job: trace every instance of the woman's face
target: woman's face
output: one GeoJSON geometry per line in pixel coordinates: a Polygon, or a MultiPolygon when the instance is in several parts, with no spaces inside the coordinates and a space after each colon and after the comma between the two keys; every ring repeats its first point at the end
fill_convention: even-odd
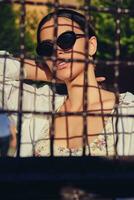
{"type": "MultiPolygon", "coordinates": [[[[57,53],[57,58],[56,62],[52,61],[52,59],[46,61],[47,64],[51,71],[55,70],[57,78],[65,82],[70,81],[74,79],[80,75],[84,70],[84,66],[85,66],[84,62],[72,61],[67,62],[63,60],[66,59],[70,59],[72,60],[79,59],[84,61],[85,57],[85,38],[84,36],[77,39],[72,49],[66,50],[66,51],[62,49],[57,45],[56,49],[57,49],[56,55],[57,53]],[[57,59],[63,59],[62,61],[57,59]]],[[[84,33],[80,28],[78,24],[68,18],[58,17],[57,37],[55,38],[58,38],[58,36],[67,31],[72,31],[76,33],[77,34],[84,34],[84,33]]],[[[47,21],[42,28],[40,34],[40,40],[42,41],[47,40],[54,41],[54,21],[52,18],[51,20],[47,21]]],[[[92,51],[92,48],[90,48],[90,39],[89,42],[89,53],[90,55],[94,53],[90,52],[92,51]]],[[[94,36],[93,38],[96,40],[96,39],[94,36]]]]}

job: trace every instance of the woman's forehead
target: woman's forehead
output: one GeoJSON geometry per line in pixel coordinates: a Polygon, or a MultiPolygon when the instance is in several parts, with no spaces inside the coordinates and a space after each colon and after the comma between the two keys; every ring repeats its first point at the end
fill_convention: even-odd
{"type": "MultiPolygon", "coordinates": [[[[72,30],[76,32],[77,33],[83,33],[78,24],[70,19],[63,17],[58,17],[57,20],[57,33],[58,35],[62,33],[63,32],[70,30],[72,30]]],[[[44,24],[41,29],[40,34],[41,38],[44,36],[42,35],[47,36],[49,35],[47,34],[52,35],[50,34],[54,35],[55,26],[56,22],[53,17],[52,19],[51,19],[44,24]]]]}

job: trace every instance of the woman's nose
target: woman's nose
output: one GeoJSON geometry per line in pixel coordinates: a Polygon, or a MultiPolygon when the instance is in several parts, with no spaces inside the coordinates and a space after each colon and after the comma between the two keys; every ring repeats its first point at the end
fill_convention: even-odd
{"type": "Polygon", "coordinates": [[[65,53],[64,52],[60,47],[57,47],[57,55],[61,55],[65,53]]]}

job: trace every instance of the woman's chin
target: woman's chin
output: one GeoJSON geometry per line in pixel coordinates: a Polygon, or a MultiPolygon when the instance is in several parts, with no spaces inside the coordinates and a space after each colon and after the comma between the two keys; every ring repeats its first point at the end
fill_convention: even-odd
{"type": "Polygon", "coordinates": [[[71,80],[73,77],[71,72],[65,70],[61,71],[63,70],[58,70],[56,74],[56,77],[62,81],[65,82],[71,80]]]}
{"type": "Polygon", "coordinates": [[[70,76],[63,76],[65,77],[61,76],[58,76],[57,78],[64,83],[70,82],[73,78],[70,76]]]}

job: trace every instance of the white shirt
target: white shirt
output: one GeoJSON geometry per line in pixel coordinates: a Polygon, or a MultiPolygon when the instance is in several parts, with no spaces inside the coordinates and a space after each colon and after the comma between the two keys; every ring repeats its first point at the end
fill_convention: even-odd
{"type": "MultiPolygon", "coordinates": [[[[21,141],[20,156],[32,156],[34,151],[34,146],[36,142],[44,136],[44,132],[47,128],[48,130],[49,122],[49,117],[50,116],[41,114],[37,116],[37,115],[30,113],[31,111],[44,112],[51,112],[52,110],[52,99],[53,93],[49,86],[47,85],[42,86],[44,87],[37,88],[30,85],[24,83],[23,86],[22,108],[22,112],[25,111],[29,111],[29,113],[22,114],[22,120],[21,141]]],[[[20,62],[16,60],[11,57],[4,58],[4,55],[9,53],[4,51],[0,51],[0,106],[4,109],[16,111],[18,111],[20,99],[21,99],[19,87],[20,87],[20,83],[19,79],[20,73],[20,62]]],[[[55,94],[55,109],[58,109],[60,105],[64,102],[64,96],[59,95],[55,94]]],[[[14,120],[16,127],[18,122],[18,117],[17,113],[13,113],[12,115],[11,113],[11,119],[14,120]]]]}
{"type": "MultiPolygon", "coordinates": [[[[105,129],[88,145],[86,145],[86,155],[101,156],[114,156],[117,150],[117,155],[126,155],[126,156],[130,155],[134,155],[134,117],[129,117],[129,115],[134,115],[134,95],[128,92],[119,95],[119,104],[116,105],[116,108],[114,107],[111,113],[111,117],[105,123],[105,129]],[[117,146],[116,144],[117,141],[117,146]]],[[[37,143],[35,147],[35,151],[38,156],[49,156],[51,155],[50,150],[50,141],[49,130],[47,130],[43,133],[45,134],[45,139],[37,142],[37,143]]],[[[83,154],[83,150],[81,147],[76,149],[70,149],[63,147],[54,145],[54,155],[57,156],[82,156],[83,154]]]]}
{"type": "MultiPolygon", "coordinates": [[[[46,146],[46,138],[49,138],[50,118],[48,115],[35,115],[31,113],[31,111],[48,112],[46,111],[52,112],[52,92],[48,85],[46,85],[40,88],[36,88],[32,86],[27,84],[23,84],[23,96],[22,100],[23,104],[22,107],[22,111],[30,111],[28,113],[23,114],[22,121],[21,139],[21,143],[20,156],[32,156],[34,151],[38,151],[40,155],[46,156],[50,156],[50,146],[48,143],[46,146]],[[39,140],[40,141],[45,141],[45,145],[40,144],[39,140]]],[[[3,59],[1,56],[0,61],[0,107],[10,110],[18,111],[18,106],[20,99],[19,91],[19,87],[20,81],[15,81],[19,79],[20,67],[20,63],[12,58],[3,59]]],[[[106,133],[113,133],[113,138],[109,138],[109,155],[113,155],[113,146],[115,142],[115,137],[118,135],[117,153],[120,155],[134,155],[134,118],[126,117],[120,117],[117,124],[117,118],[112,117],[114,119],[107,124],[107,129],[106,133]]],[[[128,92],[121,95],[123,99],[117,108],[119,114],[124,115],[134,115],[134,95],[128,92]]],[[[105,142],[103,138],[98,138],[99,140],[95,141],[92,146],[93,155],[106,155],[105,146],[105,142]],[[99,141],[99,146],[97,145],[99,141]]],[[[58,110],[65,100],[65,96],[62,96],[55,94],[55,110],[58,110]]],[[[63,149],[59,147],[56,148],[56,155],[60,156],[61,155],[65,156],[70,154],[70,150],[66,149],[63,149]]],[[[17,126],[18,115],[13,113],[11,117],[15,122],[17,126]]],[[[81,155],[82,150],[78,149],[73,152],[73,155],[81,155]]]]}

